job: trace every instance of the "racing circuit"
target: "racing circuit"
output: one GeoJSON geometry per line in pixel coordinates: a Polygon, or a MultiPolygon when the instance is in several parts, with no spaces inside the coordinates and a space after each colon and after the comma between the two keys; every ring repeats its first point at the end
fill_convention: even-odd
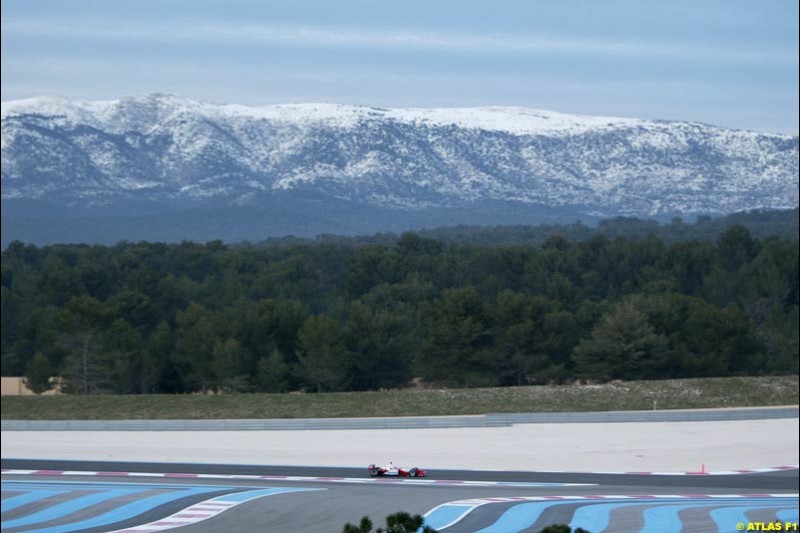
{"type": "MultiPolygon", "coordinates": [[[[320,531],[340,532],[345,522],[356,523],[366,514],[380,527],[386,515],[402,510],[425,515],[426,523],[442,532],[498,532],[537,531],[548,524],[561,523],[595,532],[739,531],[738,525],[781,525],[783,532],[798,522],[798,470],[796,464],[774,468],[754,468],[742,474],[730,469],[722,473],[679,472],[667,473],[635,472],[600,473],[542,472],[515,470],[468,470],[426,467],[428,478],[370,478],[365,465],[353,467],[237,464],[232,453],[227,463],[194,463],[170,461],[152,452],[153,462],[146,462],[132,453],[125,454],[122,442],[132,437],[128,431],[85,446],[87,456],[134,456],[136,461],[94,460],[69,454],[52,445],[58,436],[87,435],[91,432],[47,432],[54,459],[13,459],[9,457],[44,456],[36,444],[38,432],[3,431],[2,530],[10,532],[151,532],[179,528],[185,532],[320,531]],[[98,452],[104,445],[107,453],[98,452]]],[[[797,457],[797,432],[785,431],[779,443],[751,434],[752,441],[763,441],[765,462],[797,457]]],[[[207,460],[204,449],[226,447],[225,432],[218,432],[217,443],[194,439],[195,460],[207,460]]],[[[325,442],[327,431],[297,431],[297,458],[303,458],[304,441],[325,442]]],[[[459,443],[464,452],[473,449],[472,465],[481,454],[503,455],[504,449],[486,451],[479,440],[459,443]]],[[[160,432],[146,432],[166,449],[176,445],[160,432]]],[[[744,429],[759,421],[736,421],[743,433],[741,449],[749,447],[744,429]]],[[[717,460],[725,466],[736,460],[737,443],[731,443],[731,455],[717,460]]],[[[252,439],[241,444],[245,448],[271,432],[253,432],[252,439]]],[[[628,447],[637,443],[629,440],[622,429],[612,428],[628,447]]],[[[797,419],[771,421],[794,429],[797,419]]],[[[424,456],[425,438],[412,453],[424,456]]],[[[351,438],[364,438],[363,430],[350,430],[351,438]]],[[[598,456],[597,467],[616,466],[598,456]]],[[[389,430],[410,432],[423,438],[426,430],[389,430]]],[[[695,422],[708,428],[721,422],[695,422]]],[[[336,464],[335,449],[326,464],[336,464]]],[[[626,424],[634,434],[638,423],[626,424]]],[[[483,428],[487,435],[496,428],[483,428]]]]}

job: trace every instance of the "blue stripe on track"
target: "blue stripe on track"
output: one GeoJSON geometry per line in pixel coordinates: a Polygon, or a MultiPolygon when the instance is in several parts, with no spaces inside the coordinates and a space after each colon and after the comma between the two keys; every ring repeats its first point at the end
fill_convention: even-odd
{"type": "Polygon", "coordinates": [[[712,515],[717,512],[716,516],[724,516],[726,522],[722,523],[715,521],[722,531],[728,530],[739,521],[749,523],[741,509],[750,509],[780,506],[783,502],[775,499],[759,498],[760,499],[732,500],[711,499],[705,500],[689,500],[686,504],[659,506],[645,510],[643,514],[644,520],[644,526],[640,533],[679,533],[682,528],[682,523],[678,515],[681,510],[714,507],[721,507],[711,511],[712,515]],[[723,514],[729,507],[739,510],[727,514],[723,514]],[[741,519],[737,520],[737,512],[741,513],[741,519]]]}
{"type": "MultiPolygon", "coordinates": [[[[26,533],[64,533],[108,525],[128,519],[175,500],[190,496],[211,492],[218,490],[214,488],[186,488],[182,490],[156,495],[125,504],[100,515],[80,521],[62,524],[55,526],[26,531],[26,533]]],[[[12,527],[4,523],[2,527],[12,527]]],[[[121,492],[115,490],[107,492],[121,492]]]]}
{"type": "MultiPolygon", "coordinates": [[[[542,512],[552,506],[591,502],[591,500],[561,500],[553,501],[519,504],[508,509],[496,522],[484,529],[480,530],[481,533],[506,533],[523,530],[533,525],[539,518],[542,512]]],[[[621,499],[619,500],[604,500],[602,504],[597,505],[592,503],[580,507],[577,511],[587,508],[599,507],[601,505],[608,506],[597,510],[600,514],[599,521],[608,524],[608,516],[603,520],[602,513],[610,513],[611,509],[626,505],[636,505],[649,504],[652,500],[635,500],[621,499]]],[[[580,518],[581,520],[594,521],[593,513],[587,510],[580,518]]],[[[605,528],[593,527],[588,531],[600,531],[605,528]]],[[[577,524],[581,527],[588,528],[584,525],[577,524]]]]}
{"type": "MultiPolygon", "coordinates": [[[[751,502],[755,504],[770,503],[773,507],[779,506],[774,498],[768,501],[761,499],[751,499],[743,498],[741,499],[660,499],[617,500],[611,503],[602,503],[585,505],[577,508],[569,525],[572,529],[581,527],[589,531],[604,531],[609,525],[611,512],[618,508],[626,506],[648,506],[659,505],[666,508],[669,503],[675,507],[695,505],[703,505],[712,506],[716,504],[723,505],[737,505],[742,503],[751,502]]],[[[725,518],[727,524],[736,524],[738,520],[725,518]]]]}
{"type": "MultiPolygon", "coordinates": [[[[544,511],[553,506],[586,503],[577,508],[569,525],[573,528],[581,527],[593,532],[602,531],[609,526],[611,511],[626,506],[654,506],[644,510],[644,533],[656,533],[672,531],[679,532],[683,525],[677,513],[686,509],[725,506],[723,509],[715,509],[723,518],[724,522],[716,521],[718,525],[727,524],[720,530],[725,530],[739,521],[748,522],[743,518],[737,521],[734,514],[723,514],[732,508],[743,515],[746,510],[769,507],[780,507],[784,505],[797,505],[797,499],[785,498],[675,499],[623,499],[591,503],[587,500],[569,500],[523,503],[512,506],[501,515],[493,524],[479,531],[479,533],[509,533],[523,530],[532,526],[544,511]]],[[[425,523],[436,529],[447,525],[466,512],[475,509],[462,505],[442,505],[425,518],[425,523]]],[[[787,511],[785,517],[778,515],[782,521],[793,521],[789,512],[794,512],[795,518],[798,511],[787,511]]]]}
{"type": "Polygon", "coordinates": [[[445,504],[436,508],[429,514],[425,516],[424,524],[436,530],[440,529],[456,520],[458,517],[475,508],[474,506],[460,505],[451,505],[445,504]]]}
{"type": "Polygon", "coordinates": [[[147,489],[113,489],[78,497],[62,503],[48,507],[38,512],[26,515],[16,519],[1,522],[2,529],[24,526],[58,519],[71,514],[81,509],[107,501],[112,499],[142,492],[147,489]]]}
{"type": "Polygon", "coordinates": [[[800,512],[797,506],[798,502],[796,499],[795,502],[796,508],[792,509],[781,510],[776,513],[778,519],[784,522],[796,522],[800,521],[800,512]]]}
{"type": "Polygon", "coordinates": [[[639,506],[648,505],[653,502],[649,500],[618,500],[613,503],[602,503],[583,505],[575,510],[572,520],[568,525],[573,529],[582,528],[588,531],[597,532],[605,530],[609,526],[611,512],[620,507],[627,506],[639,506]]]}
{"type": "Polygon", "coordinates": [[[480,530],[475,533],[507,533],[519,531],[527,528],[531,526],[536,522],[543,511],[553,506],[575,502],[557,501],[547,501],[549,502],[526,503],[516,505],[507,510],[500,518],[491,525],[486,528],[480,530]]]}
{"type": "Polygon", "coordinates": [[[717,525],[719,531],[724,531],[728,530],[733,531],[733,526],[740,522],[746,524],[750,522],[746,515],[747,512],[755,509],[772,508],[781,506],[778,502],[762,501],[756,504],[746,505],[733,505],[711,511],[710,515],[717,525]]]}
{"type": "Polygon", "coordinates": [[[33,490],[19,495],[10,497],[2,500],[2,512],[5,513],[21,506],[47,498],[51,496],[68,492],[64,490],[33,490]]]}

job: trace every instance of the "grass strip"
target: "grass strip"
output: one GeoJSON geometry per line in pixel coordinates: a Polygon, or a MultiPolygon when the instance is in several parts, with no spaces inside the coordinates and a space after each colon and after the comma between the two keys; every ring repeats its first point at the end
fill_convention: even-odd
{"type": "Polygon", "coordinates": [[[137,419],[240,419],[471,415],[519,412],[577,412],[590,411],[748,407],[798,404],[798,376],[772,377],[736,377],[624,382],[589,385],[555,385],[499,388],[394,390],[370,392],[322,393],[187,395],[77,395],[4,397],[0,404],[2,420],[112,420],[137,419]]]}

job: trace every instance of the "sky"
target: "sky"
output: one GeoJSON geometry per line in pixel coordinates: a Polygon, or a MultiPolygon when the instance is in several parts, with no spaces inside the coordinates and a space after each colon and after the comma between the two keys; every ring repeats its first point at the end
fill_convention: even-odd
{"type": "Polygon", "coordinates": [[[582,114],[697,121],[737,128],[798,134],[798,2],[794,0],[700,1],[581,0],[559,1],[444,0],[228,1],[186,0],[8,0],[2,2],[2,101],[46,95],[89,100],[164,92],[207,101],[257,105],[300,102],[332,102],[392,107],[520,106],[582,114]]]}

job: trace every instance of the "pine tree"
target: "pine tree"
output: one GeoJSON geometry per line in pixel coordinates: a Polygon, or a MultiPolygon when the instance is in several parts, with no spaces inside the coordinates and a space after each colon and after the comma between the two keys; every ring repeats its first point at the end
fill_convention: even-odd
{"type": "Polygon", "coordinates": [[[52,389],[51,380],[53,372],[52,366],[48,360],[41,352],[37,352],[27,365],[24,376],[24,385],[37,395],[52,389]]]}

